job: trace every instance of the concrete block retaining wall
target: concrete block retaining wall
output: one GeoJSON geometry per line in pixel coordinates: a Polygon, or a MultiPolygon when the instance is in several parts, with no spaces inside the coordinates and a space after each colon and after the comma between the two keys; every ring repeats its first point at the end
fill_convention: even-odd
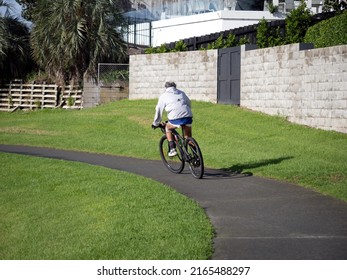
{"type": "Polygon", "coordinates": [[[181,52],[157,54],[145,55],[138,55],[130,56],[130,62],[129,69],[130,73],[129,82],[129,99],[150,99],[157,98],[164,90],[164,85],[165,81],[175,81],[178,87],[185,91],[192,100],[199,100],[213,102],[217,102],[217,68],[218,54],[217,50],[210,50],[206,51],[201,51],[181,52]]]}
{"type": "MultiPolygon", "coordinates": [[[[302,50],[302,44],[294,44],[270,48],[246,51],[241,52],[241,106],[268,114],[285,116],[289,121],[317,128],[347,133],[347,45],[326,48],[302,50]]],[[[217,72],[218,54],[217,50],[141,55],[130,56],[130,80],[129,99],[148,99],[157,98],[163,91],[164,81],[173,80],[177,82],[178,87],[186,91],[189,97],[194,100],[217,102],[217,89],[218,77],[217,72]]]]}
{"type": "Polygon", "coordinates": [[[111,84],[106,86],[99,87],[95,82],[86,80],[85,78],[84,82],[83,99],[84,100],[83,107],[88,108],[94,107],[98,105],[120,100],[129,98],[128,83],[124,83],[121,85],[118,83],[111,84]]]}
{"type": "Polygon", "coordinates": [[[89,108],[97,106],[99,104],[99,100],[98,87],[93,81],[89,81],[86,79],[84,79],[83,86],[83,107],[85,108],[89,108]]]}
{"type": "Polygon", "coordinates": [[[347,133],[347,45],[316,49],[300,50],[300,44],[293,44],[284,46],[247,51],[241,54],[241,106],[268,114],[285,116],[289,121],[327,130],[334,130],[347,133]]]}

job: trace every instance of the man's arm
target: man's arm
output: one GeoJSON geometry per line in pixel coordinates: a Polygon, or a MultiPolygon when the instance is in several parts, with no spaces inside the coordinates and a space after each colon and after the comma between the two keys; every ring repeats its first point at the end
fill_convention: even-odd
{"type": "Polygon", "coordinates": [[[187,96],[185,92],[183,92],[183,95],[186,103],[190,108],[191,106],[191,101],[188,96],[187,96]]]}
{"type": "Polygon", "coordinates": [[[162,101],[160,97],[158,103],[156,106],[155,110],[156,110],[153,123],[154,126],[159,126],[160,123],[162,119],[162,114],[165,107],[165,105],[162,101]]]}

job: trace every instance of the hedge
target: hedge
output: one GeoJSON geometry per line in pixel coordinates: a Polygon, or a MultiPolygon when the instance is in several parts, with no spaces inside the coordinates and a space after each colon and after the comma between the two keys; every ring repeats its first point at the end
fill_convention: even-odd
{"type": "Polygon", "coordinates": [[[329,47],[331,46],[342,45],[347,44],[347,11],[344,11],[343,13],[334,17],[320,22],[313,26],[309,28],[305,36],[304,41],[305,42],[314,44],[315,48],[329,47]]]}

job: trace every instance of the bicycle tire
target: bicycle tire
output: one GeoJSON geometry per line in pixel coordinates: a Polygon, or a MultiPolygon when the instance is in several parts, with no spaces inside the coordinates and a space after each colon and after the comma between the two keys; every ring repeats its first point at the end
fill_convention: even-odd
{"type": "Polygon", "coordinates": [[[177,146],[177,155],[173,157],[169,157],[168,154],[170,149],[168,140],[167,139],[166,135],[163,135],[161,139],[160,138],[159,147],[160,155],[164,164],[171,172],[176,173],[180,173],[184,170],[185,162],[183,158],[183,152],[180,146],[177,146]]]}
{"type": "Polygon", "coordinates": [[[190,137],[189,136],[186,140],[185,145],[187,151],[189,155],[189,157],[188,161],[190,170],[194,178],[200,179],[203,177],[204,173],[204,165],[202,153],[197,142],[194,138],[190,137]]]}

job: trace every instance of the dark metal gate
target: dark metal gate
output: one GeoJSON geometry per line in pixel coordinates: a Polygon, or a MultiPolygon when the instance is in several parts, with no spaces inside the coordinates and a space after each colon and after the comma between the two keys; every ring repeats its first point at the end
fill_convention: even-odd
{"type": "MultiPolygon", "coordinates": [[[[241,46],[236,46],[236,47],[221,49],[218,50],[218,73],[217,96],[217,103],[240,105],[240,84],[241,62],[241,46]]],[[[255,49],[257,45],[244,45],[245,50],[255,49]]]]}
{"type": "Polygon", "coordinates": [[[231,104],[240,105],[240,65],[241,61],[240,56],[240,46],[229,48],[223,49],[219,49],[218,54],[218,86],[217,91],[218,103],[227,104],[231,104]]]}

